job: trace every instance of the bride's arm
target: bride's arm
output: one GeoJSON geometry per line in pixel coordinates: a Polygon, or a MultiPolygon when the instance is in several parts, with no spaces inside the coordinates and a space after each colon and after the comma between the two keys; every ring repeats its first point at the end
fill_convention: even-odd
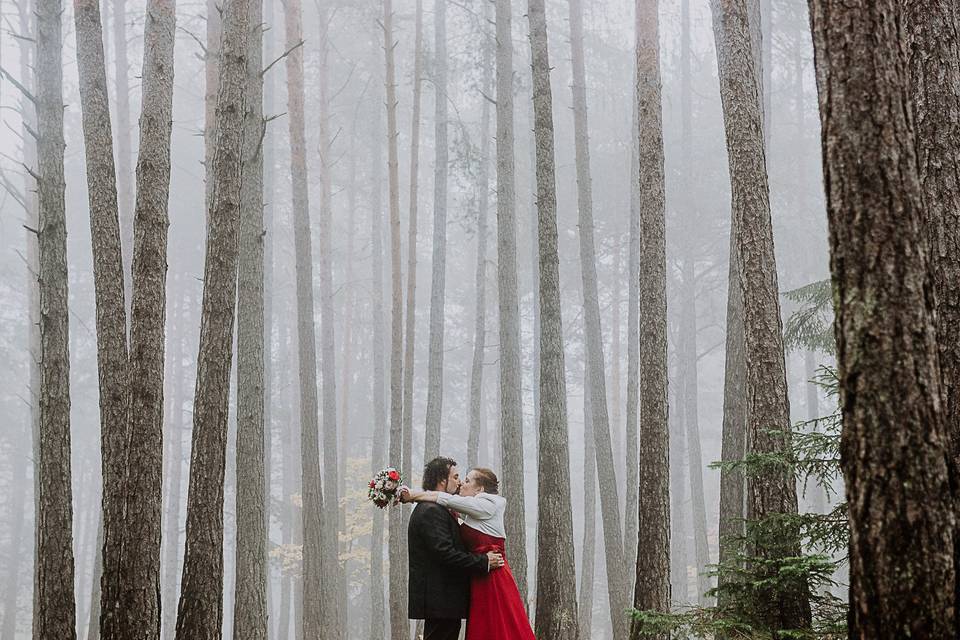
{"type": "Polygon", "coordinates": [[[456,495],[440,492],[427,492],[435,495],[434,500],[442,506],[453,509],[460,512],[471,516],[479,520],[484,520],[489,519],[495,516],[497,511],[497,506],[494,501],[487,497],[483,496],[464,496],[456,495]]]}

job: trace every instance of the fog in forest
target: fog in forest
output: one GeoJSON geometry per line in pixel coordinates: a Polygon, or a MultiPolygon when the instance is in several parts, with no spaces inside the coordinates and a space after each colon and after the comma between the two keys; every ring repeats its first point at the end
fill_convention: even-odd
{"type": "MultiPolygon", "coordinates": [[[[230,165],[231,105],[215,85],[232,77],[216,53],[227,40],[231,2],[151,1],[154,12],[175,11],[174,61],[164,308],[141,306],[138,312],[162,318],[160,343],[130,336],[131,385],[162,379],[161,395],[134,391],[133,413],[162,410],[162,440],[125,432],[131,469],[163,459],[160,491],[130,494],[159,504],[160,637],[174,639],[183,578],[189,492],[197,486],[197,510],[222,510],[222,635],[235,637],[238,572],[238,477],[255,468],[238,459],[238,416],[244,393],[261,389],[266,495],[266,624],[269,638],[388,638],[392,619],[406,621],[406,552],[407,506],[376,510],[366,498],[370,479],[381,467],[398,467],[409,485],[419,488],[426,452],[452,457],[462,473],[478,465],[498,472],[511,506],[522,495],[523,541],[508,534],[507,555],[532,617],[537,610],[539,549],[556,535],[538,521],[538,505],[545,495],[569,497],[576,582],[560,586],[578,602],[580,640],[614,638],[608,558],[620,557],[630,587],[615,602],[632,606],[638,521],[638,472],[646,463],[637,443],[646,419],[636,386],[643,387],[644,316],[657,311],[646,303],[640,222],[643,143],[637,144],[636,5],[628,0],[547,0],[561,320],[568,466],[541,468],[541,326],[546,326],[540,291],[537,150],[527,2],[473,0],[314,0],[262,1],[262,144],[245,129],[243,151],[262,155],[262,237],[225,224],[216,204],[230,208],[230,165]],[[499,62],[509,46],[512,62],[513,203],[519,347],[520,430],[504,431],[499,257],[503,159],[498,157],[499,62]],[[245,317],[258,309],[243,299],[246,251],[262,240],[262,384],[237,389],[245,317]],[[222,247],[239,246],[241,300],[232,318],[204,293],[208,222],[223,229],[222,247]],[[205,294],[210,300],[210,376],[229,362],[225,432],[216,381],[208,388],[210,407],[199,412],[197,368],[205,294]],[[314,516],[304,497],[319,501],[322,591],[304,583],[304,532],[314,516]],[[592,188],[592,255],[597,307],[585,306],[583,176],[592,188]],[[586,398],[591,377],[590,317],[599,311],[605,397],[586,398]],[[615,495],[619,546],[611,556],[612,532],[605,500],[615,495]],[[163,353],[154,370],[134,367],[135,341],[144,355],[163,353]],[[496,12],[509,10],[510,43],[498,42],[496,12]],[[576,58],[585,69],[585,112],[576,102],[576,58]],[[503,463],[511,454],[522,461],[522,493],[503,463]],[[583,114],[589,157],[577,145],[576,113],[583,114]],[[320,606],[324,628],[311,635],[310,609],[320,606]],[[301,105],[291,64],[302,60],[301,105]],[[199,437],[211,453],[190,464],[199,437]],[[221,486],[216,452],[226,446],[221,486]],[[305,471],[304,442],[317,450],[305,471]],[[311,292],[309,315],[302,312],[306,286],[311,292]],[[230,340],[234,348],[217,352],[216,340],[230,340]],[[313,331],[312,360],[303,340],[313,331]],[[595,435],[601,415],[606,439],[595,435]]],[[[731,182],[713,17],[707,0],[661,0],[658,7],[664,179],[670,602],[677,608],[710,604],[720,546],[720,490],[731,250],[731,182]]],[[[30,638],[34,608],[40,399],[35,304],[37,245],[36,139],[38,94],[37,23],[58,0],[1,0],[0,5],[0,316],[0,411],[0,639],[30,638]]],[[[110,236],[91,233],[90,149],[85,146],[75,11],[95,1],[63,4],[62,80],[69,362],[69,441],[57,450],[69,459],[72,517],[74,624],[78,638],[99,638],[104,522],[98,324],[93,247],[110,236]]],[[[806,2],[760,0],[760,88],[780,317],[786,329],[810,299],[789,293],[830,277],[814,58],[806,2]]],[[[137,230],[133,210],[158,193],[148,166],[139,185],[136,159],[157,143],[140,139],[144,119],[146,0],[103,0],[100,7],[128,325],[138,322],[134,246],[142,240],[146,266],[157,218],[137,230]]],[[[835,357],[804,335],[784,342],[790,421],[800,432],[836,410],[836,399],[812,381],[835,357]]],[[[797,478],[799,512],[828,513],[838,498],[815,481],[797,478]]],[[[846,566],[839,566],[833,595],[845,600],[846,566]]],[[[216,517],[195,524],[217,538],[216,517]]],[[[261,34],[254,18],[240,28],[261,34]]],[[[126,503],[126,518],[144,504],[126,503]]]]}

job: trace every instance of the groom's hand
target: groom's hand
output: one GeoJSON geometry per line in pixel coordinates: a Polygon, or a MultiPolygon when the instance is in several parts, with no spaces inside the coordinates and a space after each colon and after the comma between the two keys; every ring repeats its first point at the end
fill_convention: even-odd
{"type": "Polygon", "coordinates": [[[494,551],[490,551],[486,553],[488,560],[488,572],[498,568],[503,567],[505,563],[502,555],[494,551]]]}

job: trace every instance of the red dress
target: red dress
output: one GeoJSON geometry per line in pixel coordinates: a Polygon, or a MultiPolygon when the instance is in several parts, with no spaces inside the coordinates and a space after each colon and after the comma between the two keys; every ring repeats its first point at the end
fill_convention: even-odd
{"type": "Polygon", "coordinates": [[[474,574],[471,580],[470,610],[466,630],[466,640],[536,640],[531,628],[512,572],[506,560],[504,539],[488,535],[461,523],[460,530],[462,539],[467,549],[473,553],[486,553],[493,550],[504,556],[505,563],[502,568],[495,569],[486,574],[474,574]]]}

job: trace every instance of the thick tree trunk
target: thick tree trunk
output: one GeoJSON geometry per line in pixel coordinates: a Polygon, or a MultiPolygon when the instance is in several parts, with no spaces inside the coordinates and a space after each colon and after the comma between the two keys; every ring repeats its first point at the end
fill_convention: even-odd
{"type": "MultiPolygon", "coordinates": [[[[639,173],[641,210],[640,305],[644,310],[640,328],[640,379],[639,390],[640,412],[639,454],[639,524],[634,607],[641,610],[669,611],[670,605],[669,438],[667,392],[666,278],[664,169],[659,44],[658,1],[636,2],[637,50],[638,123],[640,143],[639,173]]],[[[634,626],[630,637],[638,638],[638,628],[634,626]]]]}
{"type": "Polygon", "coordinates": [[[241,173],[238,285],[237,307],[242,310],[238,320],[237,364],[236,501],[237,537],[233,635],[235,640],[267,640],[267,526],[269,517],[265,464],[265,423],[264,414],[265,392],[264,278],[263,147],[264,136],[262,60],[263,40],[263,0],[250,0],[248,21],[250,32],[245,53],[246,80],[241,173]]]}
{"type": "MultiPolygon", "coordinates": [[[[478,182],[477,258],[475,276],[476,304],[475,310],[474,343],[471,365],[469,419],[467,446],[467,467],[477,465],[481,436],[484,356],[486,347],[486,272],[489,206],[490,124],[490,100],[483,99],[480,131],[481,141],[480,164],[478,182]]],[[[482,33],[483,66],[482,93],[488,97],[492,91],[493,74],[492,41],[484,29],[482,33]]],[[[488,2],[484,7],[485,22],[490,23],[492,4],[488,2]]]]}
{"type": "MultiPolygon", "coordinates": [[[[743,299],[749,452],[759,454],[772,454],[788,452],[791,432],[773,237],[765,160],[762,100],[756,67],[747,0],[711,0],[717,44],[721,93],[724,109],[731,180],[734,237],[743,299]]],[[[797,514],[797,496],[794,473],[788,470],[770,469],[747,479],[747,517],[756,522],[778,514],[797,514]]],[[[805,584],[799,581],[793,588],[774,590],[765,598],[761,619],[773,630],[807,628],[810,624],[809,595],[805,584]]],[[[759,556],[773,560],[800,555],[799,532],[786,530],[779,541],[760,541],[755,551],[759,556]]]]}
{"type": "Polygon", "coordinates": [[[425,423],[425,449],[424,460],[428,461],[438,454],[440,446],[442,412],[445,287],[446,273],[446,234],[448,175],[449,170],[447,84],[446,0],[435,0],[434,8],[435,114],[435,162],[433,240],[427,403],[425,423]]]}
{"type": "MultiPolygon", "coordinates": [[[[382,204],[383,178],[383,114],[380,110],[378,101],[371,128],[371,155],[373,162],[370,196],[370,232],[372,276],[371,327],[372,337],[372,386],[374,423],[371,431],[372,449],[372,472],[376,473],[386,465],[388,441],[391,436],[387,419],[386,398],[383,291],[384,287],[383,268],[383,208],[382,204]]],[[[387,636],[384,596],[384,527],[385,513],[377,508],[373,515],[373,526],[371,538],[371,615],[370,640],[381,640],[387,636]]],[[[405,573],[401,566],[389,571],[389,606],[406,612],[405,573]]],[[[404,526],[397,526],[391,520],[390,547],[402,545],[404,526]]],[[[398,553],[389,554],[390,567],[399,561],[398,553]]]]}
{"type": "Polygon", "coordinates": [[[580,267],[582,282],[586,358],[591,390],[592,425],[595,439],[600,491],[609,608],[614,637],[624,638],[628,632],[628,621],[625,612],[628,605],[620,513],[619,492],[612,449],[607,399],[597,276],[587,112],[585,64],[583,58],[583,28],[582,9],[579,0],[569,0],[570,33],[573,73],[572,91],[575,138],[580,258],[580,267]]]}
{"type": "MultiPolygon", "coordinates": [[[[923,171],[917,157],[911,103],[911,68],[902,30],[910,15],[904,3],[888,0],[857,7],[832,0],[811,0],[810,6],[821,113],[833,283],[837,306],[835,319],[843,424],[841,454],[851,526],[850,530],[850,638],[955,637],[957,633],[954,502],[950,484],[950,436],[944,413],[937,340],[934,278],[923,227],[931,203],[924,203],[923,171]],[[878,43],[891,53],[885,56],[873,55],[878,43]],[[889,268],[876,269],[878,259],[889,268]]],[[[937,85],[949,93],[957,90],[938,73],[937,85]]]]}
{"type": "Polygon", "coordinates": [[[63,118],[61,0],[38,0],[36,4],[36,49],[35,68],[38,162],[35,174],[39,208],[38,226],[40,351],[39,422],[37,457],[37,486],[35,597],[32,634],[36,638],[75,638],[74,560],[73,556],[69,370],[68,310],[63,118]]]}
{"type": "Polygon", "coordinates": [[[227,419],[232,358],[233,327],[236,307],[243,153],[248,44],[250,32],[248,0],[231,0],[224,5],[222,46],[216,108],[217,140],[212,169],[214,181],[208,215],[207,244],[194,413],[194,423],[187,510],[184,564],[176,634],[178,640],[202,640],[220,638],[223,613],[223,510],[227,436],[227,419]]]}
{"type": "MultiPolygon", "coordinates": [[[[916,130],[919,177],[924,194],[925,213],[923,220],[930,251],[930,269],[936,296],[936,323],[946,428],[951,441],[952,462],[955,487],[960,469],[960,153],[957,146],[960,142],[960,16],[955,4],[946,2],[922,3],[905,0],[906,22],[910,43],[908,60],[913,102],[913,113],[916,130]]],[[[954,547],[954,573],[960,571],[960,536],[956,536],[954,547]]],[[[960,584],[956,589],[954,609],[960,616],[960,584]]],[[[960,512],[960,495],[956,495],[955,518],[960,512]]]]}
{"type": "MultiPolygon", "coordinates": [[[[636,566],[638,521],[638,478],[639,470],[638,457],[639,359],[640,335],[639,331],[640,249],[639,149],[638,103],[636,97],[636,68],[634,74],[634,94],[632,120],[632,137],[630,171],[629,177],[630,185],[629,249],[628,266],[628,306],[626,410],[625,443],[626,492],[624,527],[624,555],[627,568],[636,566]]],[[[628,574],[627,583],[628,593],[632,598],[634,585],[628,574]]]]}
{"type": "MultiPolygon", "coordinates": [[[[113,638],[119,633],[121,622],[114,612],[123,611],[120,591],[123,568],[118,552],[123,548],[112,539],[122,533],[124,482],[126,451],[129,446],[130,388],[128,381],[127,316],[124,287],[124,270],[117,196],[117,185],[99,3],[93,0],[75,3],[77,59],[83,126],[94,271],[95,298],[97,310],[97,351],[104,488],[98,538],[101,548],[95,555],[96,575],[103,579],[104,516],[110,522],[110,587],[108,593],[109,620],[104,626],[104,638],[113,638]]],[[[94,607],[91,601],[91,619],[88,625],[88,637],[100,636],[100,597],[94,607]],[[93,625],[94,610],[98,622],[93,625]]],[[[100,596],[101,586],[97,584],[93,590],[100,596]]]]}
{"type": "Polygon", "coordinates": [[[583,467],[584,525],[578,605],[579,633],[580,640],[590,640],[592,633],[596,548],[596,517],[597,465],[593,425],[592,393],[590,387],[590,377],[589,366],[585,366],[584,379],[584,448],[583,467]]]}
{"type": "MultiPolygon", "coordinates": [[[[539,294],[541,313],[540,352],[540,411],[538,464],[541,486],[549,485],[549,478],[569,476],[569,460],[566,389],[560,291],[553,121],[547,30],[544,0],[528,0],[535,122],[539,265],[539,294]]],[[[578,626],[575,580],[574,544],[570,495],[564,491],[542,492],[538,501],[538,537],[536,635],[542,640],[577,640],[578,626]]]]}
{"type": "Polygon", "coordinates": [[[508,0],[496,0],[495,13],[496,47],[496,122],[497,186],[497,272],[498,294],[500,420],[502,493],[511,506],[507,511],[505,525],[507,538],[511,541],[510,562],[521,596],[526,604],[528,598],[524,482],[523,426],[520,312],[519,305],[518,278],[513,81],[512,3],[508,0]]]}

